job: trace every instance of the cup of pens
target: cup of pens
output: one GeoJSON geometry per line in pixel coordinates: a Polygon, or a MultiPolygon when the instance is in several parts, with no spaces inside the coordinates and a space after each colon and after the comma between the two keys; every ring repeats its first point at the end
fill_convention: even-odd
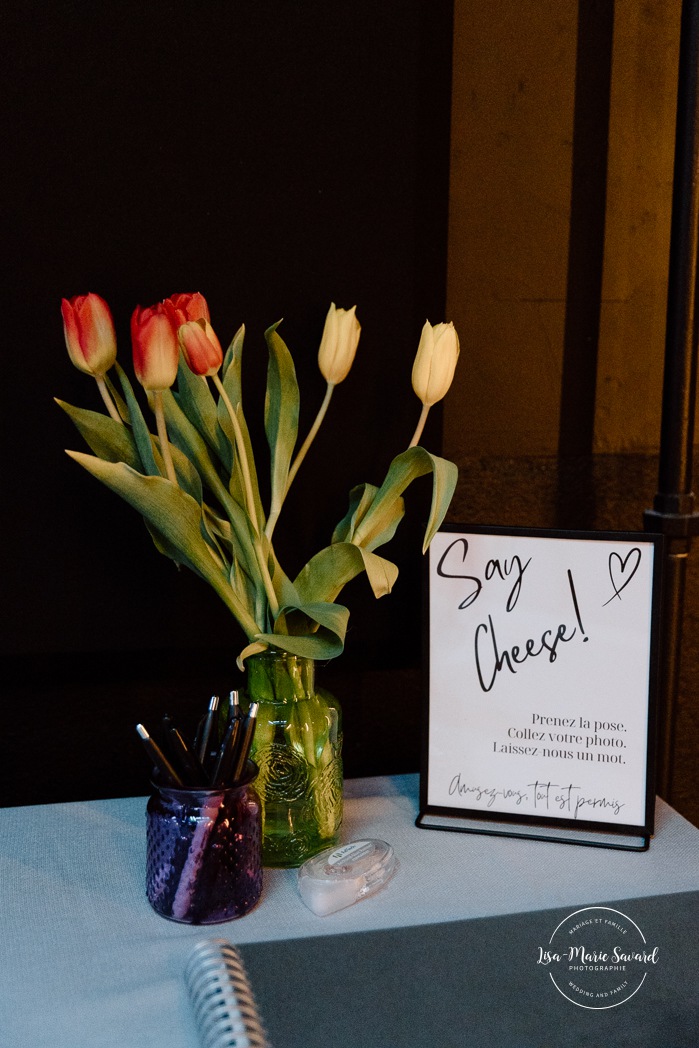
{"type": "Polygon", "coordinates": [[[230,710],[222,730],[215,697],[193,743],[188,745],[176,728],[165,718],[161,745],[139,724],[136,729],[154,764],[153,791],[147,806],[147,852],[146,895],[154,911],[172,920],[190,924],[215,924],[243,916],[257,904],[262,890],[261,801],[253,785],[259,769],[248,757],[257,713],[254,702],[245,716],[240,711],[235,693],[231,694],[230,710]]]}

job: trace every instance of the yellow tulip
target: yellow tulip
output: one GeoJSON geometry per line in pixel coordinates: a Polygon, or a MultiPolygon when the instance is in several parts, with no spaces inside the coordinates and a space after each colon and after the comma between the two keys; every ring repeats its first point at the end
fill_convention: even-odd
{"type": "Polygon", "coordinates": [[[355,315],[356,305],[349,310],[339,309],[332,303],[327,315],[318,355],[318,362],[321,373],[328,383],[334,386],[346,377],[352,365],[360,336],[361,327],[355,315]]]}
{"type": "Polygon", "coordinates": [[[453,323],[441,323],[433,326],[427,320],[422,331],[412,373],[412,383],[414,391],[425,406],[430,407],[444,397],[451,385],[459,353],[459,339],[453,323]]]}

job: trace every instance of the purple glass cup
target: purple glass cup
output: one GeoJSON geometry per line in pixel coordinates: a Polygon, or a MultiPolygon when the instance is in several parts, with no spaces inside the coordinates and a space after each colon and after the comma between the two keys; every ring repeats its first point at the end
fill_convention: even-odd
{"type": "Polygon", "coordinates": [[[151,906],[161,915],[178,922],[192,924],[212,924],[227,921],[244,915],[257,904],[262,890],[261,820],[261,802],[252,784],[258,772],[257,766],[249,760],[244,778],[236,786],[223,789],[176,788],[157,785],[147,804],[147,860],[146,893],[151,906]]]}

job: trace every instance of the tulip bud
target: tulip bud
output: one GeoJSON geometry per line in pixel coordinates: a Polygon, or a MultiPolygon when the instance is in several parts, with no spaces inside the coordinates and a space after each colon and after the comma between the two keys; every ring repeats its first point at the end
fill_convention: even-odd
{"type": "Polygon", "coordinates": [[[146,390],[161,391],[170,387],[176,379],[179,357],[179,348],[176,330],[173,326],[171,314],[164,304],[160,303],[148,308],[136,307],[131,319],[131,332],[134,369],[138,380],[146,390]]]}
{"type": "Polygon", "coordinates": [[[94,293],[80,296],[76,296],[68,300],[62,299],[61,307],[66,345],[72,363],[82,372],[98,377],[103,377],[116,360],[116,337],[111,313],[107,304],[100,296],[94,293]]]}
{"type": "Polygon", "coordinates": [[[451,385],[459,353],[459,343],[458,336],[452,323],[442,323],[432,326],[427,320],[423,328],[412,372],[412,383],[414,391],[425,406],[430,407],[444,397],[451,385]]]}
{"type": "Polygon", "coordinates": [[[202,376],[209,376],[218,372],[223,362],[223,353],[218,338],[207,320],[203,318],[196,320],[191,320],[181,325],[178,330],[179,345],[190,369],[194,374],[202,376]]]}
{"type": "Polygon", "coordinates": [[[188,321],[194,321],[202,319],[210,322],[210,312],[204,296],[198,293],[180,293],[171,296],[162,303],[171,311],[176,328],[188,321]]]}
{"type": "Polygon", "coordinates": [[[339,309],[332,303],[327,315],[318,355],[318,362],[321,373],[329,384],[336,385],[346,377],[352,365],[361,332],[361,327],[355,315],[356,305],[349,310],[339,309]]]}

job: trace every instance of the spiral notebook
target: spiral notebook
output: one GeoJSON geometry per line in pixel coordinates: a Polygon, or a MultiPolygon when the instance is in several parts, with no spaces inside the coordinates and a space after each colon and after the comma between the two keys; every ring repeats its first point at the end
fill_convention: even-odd
{"type": "MultiPolygon", "coordinates": [[[[295,1048],[522,1048],[526,1045],[577,1048],[582,1044],[604,1044],[606,1048],[656,1048],[661,1043],[677,1048],[696,1048],[699,1008],[695,985],[699,961],[699,938],[686,932],[699,924],[699,891],[610,903],[636,920],[648,940],[659,946],[659,958],[638,993],[622,1006],[595,1012],[572,1004],[555,989],[545,968],[536,963],[538,945],[547,943],[555,926],[571,912],[558,909],[454,922],[240,945],[238,952],[247,974],[239,1002],[241,1015],[247,1011],[251,986],[269,1040],[201,1040],[209,1048],[240,1048],[244,1045],[295,1048]]],[[[220,1015],[222,997],[215,991],[200,1000],[198,1021],[203,1034],[214,1027],[205,1021],[208,1010],[220,1015]]],[[[248,1014],[249,1038],[265,1036],[256,1008],[248,1014]]],[[[200,968],[200,978],[207,980],[206,968],[200,968]]]]}
{"type": "Polygon", "coordinates": [[[220,938],[199,943],[191,953],[185,969],[185,979],[202,1048],[271,1048],[264,1029],[240,954],[231,944],[220,938]]]}

